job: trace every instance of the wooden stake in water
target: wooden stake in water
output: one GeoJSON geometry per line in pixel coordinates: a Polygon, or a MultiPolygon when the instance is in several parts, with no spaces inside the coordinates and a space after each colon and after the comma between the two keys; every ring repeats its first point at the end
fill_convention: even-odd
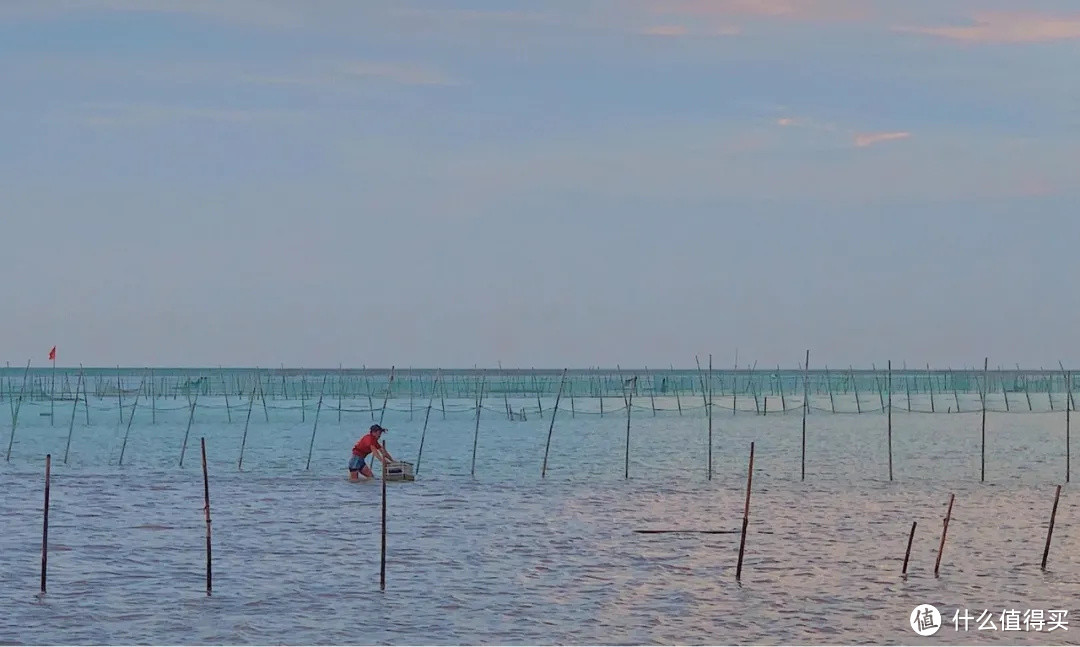
{"type": "Polygon", "coordinates": [[[338,423],[341,424],[342,408],[342,393],[344,389],[342,364],[339,362],[338,381],[337,389],[338,393],[338,423]]]}
{"type": "Polygon", "coordinates": [[[537,382],[537,378],[535,372],[535,367],[533,367],[533,374],[532,378],[537,399],[538,407],[538,415],[542,420],[542,408],[540,396],[540,388],[537,382]]]}
{"type": "Polygon", "coordinates": [[[433,402],[434,396],[440,380],[441,374],[441,369],[439,369],[436,375],[432,388],[425,418],[422,434],[420,441],[415,473],[419,473],[423,447],[433,402]]]}
{"type": "Polygon", "coordinates": [[[211,524],[207,461],[206,456],[205,439],[204,436],[201,440],[202,467],[204,480],[204,511],[206,527],[206,588],[207,596],[210,596],[212,591],[212,575],[211,524]]]}
{"type": "Polygon", "coordinates": [[[228,393],[228,389],[222,367],[219,365],[219,373],[222,380],[223,386],[223,391],[225,399],[228,421],[231,425],[231,407],[229,402],[228,393]]]}
{"type": "Polygon", "coordinates": [[[1052,534],[1054,527],[1056,515],[1061,489],[1061,485],[1057,485],[1048,530],[1043,556],[1042,555],[1041,569],[1045,571],[1046,569],[1052,534]]]}
{"type": "Polygon", "coordinates": [[[1065,387],[1067,392],[1066,407],[1065,449],[1066,465],[1066,483],[1070,482],[1071,471],[1070,458],[1070,444],[1071,411],[1074,405],[1073,399],[1072,388],[1071,372],[1066,372],[1060,359],[1059,364],[1065,377],[1065,387]]]}
{"type": "Polygon", "coordinates": [[[139,399],[142,390],[145,385],[145,376],[140,384],[139,392],[138,390],[133,406],[133,409],[129,418],[123,441],[119,460],[119,464],[122,465],[124,454],[125,454],[126,446],[133,420],[137,407],[139,399]]]}
{"type": "Polygon", "coordinates": [[[891,359],[888,363],[888,375],[887,379],[888,397],[888,452],[889,474],[889,480],[893,481],[893,468],[892,445],[892,392],[891,388],[892,382],[891,359]]]}
{"type": "Polygon", "coordinates": [[[713,465],[712,451],[713,447],[712,432],[712,420],[713,422],[712,407],[713,396],[712,373],[713,369],[712,364],[712,356],[710,352],[708,365],[709,369],[708,390],[708,406],[707,410],[708,416],[708,468],[707,477],[710,481],[712,477],[713,465]]]}
{"type": "Polygon", "coordinates": [[[474,436],[474,442],[471,467],[470,472],[471,476],[475,476],[475,464],[478,440],[478,435],[480,416],[481,414],[484,391],[486,384],[486,374],[485,372],[481,384],[476,409],[476,418],[474,436]]]}
{"type": "Polygon", "coordinates": [[[43,512],[43,528],[41,562],[40,591],[42,594],[46,593],[47,555],[48,519],[50,496],[51,454],[47,454],[46,458],[45,477],[44,503],[43,512]]]}
{"type": "Polygon", "coordinates": [[[309,452],[305,469],[307,471],[310,467],[310,463],[313,450],[313,446],[317,428],[319,416],[321,409],[321,404],[323,400],[323,395],[325,391],[325,385],[327,377],[325,374],[324,377],[320,392],[320,398],[317,406],[317,410],[311,438],[309,445],[309,452]]]}
{"type": "Polygon", "coordinates": [[[749,465],[748,469],[746,495],[744,511],[736,575],[736,580],[741,582],[741,576],[747,530],[748,524],[751,494],[754,453],[754,441],[751,445],[749,465]]]}
{"type": "Polygon", "coordinates": [[[931,412],[934,413],[936,412],[934,397],[933,383],[929,364],[927,364],[927,375],[929,387],[931,406],[931,412]]]}
{"type": "Polygon", "coordinates": [[[809,406],[808,399],[808,367],[810,351],[811,350],[807,349],[805,363],[803,368],[804,372],[804,390],[802,420],[802,449],[801,472],[801,480],[805,481],[806,443],[806,420],[809,406]]]}
{"type": "Polygon", "coordinates": [[[247,413],[238,462],[238,470],[242,470],[242,464],[247,435],[257,387],[256,385],[252,385],[252,389],[249,401],[249,408],[247,413]]]}
{"type": "Polygon", "coordinates": [[[122,424],[123,422],[123,418],[122,414],[123,410],[122,395],[122,391],[120,371],[120,368],[118,364],[117,369],[117,388],[119,416],[119,423],[122,424]]]}
{"type": "Polygon", "coordinates": [[[543,463],[542,468],[542,478],[546,478],[546,469],[552,435],[558,408],[566,378],[567,370],[568,369],[564,368],[555,404],[555,408],[553,412],[548,434],[543,463]]]}
{"type": "Polygon", "coordinates": [[[645,370],[649,381],[650,389],[650,399],[652,410],[654,417],[656,416],[655,395],[655,384],[653,376],[649,370],[646,365],[645,370]]]}
{"type": "Polygon", "coordinates": [[[17,425],[18,415],[20,411],[24,396],[28,374],[30,366],[30,361],[28,360],[27,366],[24,372],[23,382],[17,402],[13,410],[12,417],[12,425],[7,452],[6,461],[10,461],[14,437],[17,425]]]}
{"type": "Polygon", "coordinates": [[[832,413],[836,413],[835,407],[835,403],[833,391],[830,374],[826,364],[825,369],[826,380],[828,388],[832,413]]]}
{"type": "Polygon", "coordinates": [[[943,528],[934,570],[935,577],[939,576],[938,575],[941,561],[947,533],[949,522],[951,518],[951,511],[953,507],[954,498],[954,494],[950,494],[950,498],[946,515],[943,521],[943,528]]]}
{"type": "MultiPolygon", "coordinates": [[[[268,409],[268,405],[266,400],[266,396],[263,384],[261,380],[261,374],[257,374],[257,379],[259,390],[259,396],[263,406],[265,419],[268,424],[269,422],[268,409]]],[[[268,380],[269,382],[269,375],[268,380]]]]}
{"type": "Polygon", "coordinates": [[[190,408],[189,419],[183,442],[182,449],[180,457],[179,466],[182,467],[188,438],[194,415],[195,409],[197,404],[198,392],[195,397],[190,408]]]}
{"type": "Polygon", "coordinates": [[[80,370],[74,403],[73,404],[73,408],[69,424],[69,433],[65,450],[64,464],[67,464],[69,451],[73,433],[73,426],[76,413],[79,395],[78,394],[82,384],[83,375],[81,370],[80,370]]]}
{"type": "Polygon", "coordinates": [[[672,382],[674,385],[673,389],[675,393],[679,415],[682,416],[681,401],[679,391],[679,384],[676,383],[675,379],[675,372],[672,364],[670,368],[672,375],[672,382]]]}
{"type": "Polygon", "coordinates": [[[380,566],[380,590],[385,591],[386,573],[386,554],[387,530],[387,466],[385,461],[380,461],[382,474],[381,493],[382,503],[381,508],[381,543],[380,566]]]}
{"type": "Polygon", "coordinates": [[[150,369],[150,385],[151,391],[152,417],[152,424],[156,424],[156,393],[154,381],[153,369],[150,369]]]}
{"type": "Polygon", "coordinates": [[[982,436],[981,459],[981,476],[980,481],[984,483],[985,477],[985,468],[986,418],[986,401],[988,356],[984,361],[984,375],[982,389],[982,417],[981,432],[982,436]]]}
{"type": "Polygon", "coordinates": [[[906,576],[907,569],[915,531],[916,530],[917,522],[913,522],[911,529],[903,563],[902,575],[906,576]]]}
{"type": "MultiPolygon", "coordinates": [[[[625,474],[624,478],[628,479],[629,467],[630,430],[633,391],[631,390],[627,398],[627,424],[626,439],[625,462],[625,474]]],[[[637,378],[635,375],[631,380],[632,382],[636,383],[637,378]]],[[[626,385],[624,381],[623,387],[625,393],[626,385]]]]}

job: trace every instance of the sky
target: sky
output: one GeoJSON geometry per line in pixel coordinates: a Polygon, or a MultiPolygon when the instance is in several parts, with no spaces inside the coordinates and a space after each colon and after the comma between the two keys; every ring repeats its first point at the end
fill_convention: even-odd
{"type": "Polygon", "coordinates": [[[812,366],[967,366],[1080,367],[1080,212],[1080,7],[1072,0],[553,0],[542,2],[439,0],[4,0],[0,13],[0,363],[45,365],[54,344],[59,366],[527,367],[688,367],[712,353],[715,366],[799,366],[809,348],[812,366]]]}

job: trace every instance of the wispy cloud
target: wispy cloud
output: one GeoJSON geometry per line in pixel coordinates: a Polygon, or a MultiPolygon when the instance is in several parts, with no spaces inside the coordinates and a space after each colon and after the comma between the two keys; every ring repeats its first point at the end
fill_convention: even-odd
{"type": "Polygon", "coordinates": [[[923,34],[958,41],[974,43],[1036,43],[1080,38],[1080,15],[1062,16],[1028,13],[987,12],[974,15],[971,25],[961,26],[914,27],[897,27],[897,31],[923,34]]]}
{"type": "Polygon", "coordinates": [[[252,83],[318,86],[325,87],[344,86],[356,81],[368,79],[382,80],[404,85],[429,86],[458,86],[460,82],[434,68],[416,64],[393,62],[352,61],[315,64],[302,71],[293,71],[281,74],[250,74],[243,77],[244,81],[252,83]]]}
{"type": "Polygon", "coordinates": [[[860,133],[855,135],[853,140],[856,147],[861,148],[867,147],[884,142],[906,139],[911,137],[911,132],[902,131],[900,132],[860,133]]]}
{"type": "Polygon", "coordinates": [[[837,134],[846,138],[857,148],[864,148],[885,142],[911,138],[911,133],[907,131],[873,132],[860,132],[849,128],[845,128],[832,123],[818,121],[803,117],[782,117],[775,120],[775,124],[783,128],[797,128],[837,134]]]}

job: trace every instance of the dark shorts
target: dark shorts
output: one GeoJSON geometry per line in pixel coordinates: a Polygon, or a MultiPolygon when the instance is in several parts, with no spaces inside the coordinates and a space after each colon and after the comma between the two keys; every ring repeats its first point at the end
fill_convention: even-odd
{"type": "Polygon", "coordinates": [[[349,462],[348,467],[348,471],[360,471],[366,466],[365,462],[365,458],[356,455],[352,455],[349,462]]]}

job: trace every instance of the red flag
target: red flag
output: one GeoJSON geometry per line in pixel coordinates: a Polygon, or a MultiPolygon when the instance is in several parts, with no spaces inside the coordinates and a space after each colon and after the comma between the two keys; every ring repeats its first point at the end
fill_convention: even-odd
{"type": "Polygon", "coordinates": [[[49,360],[55,360],[56,356],[56,346],[53,346],[49,353],[49,360]]]}

